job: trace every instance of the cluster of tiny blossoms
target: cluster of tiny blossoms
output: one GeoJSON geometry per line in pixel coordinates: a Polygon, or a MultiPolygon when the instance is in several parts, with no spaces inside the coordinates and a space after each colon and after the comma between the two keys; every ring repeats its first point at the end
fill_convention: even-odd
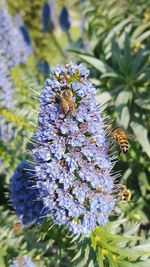
{"type": "MultiPolygon", "coordinates": [[[[5,7],[0,7],[0,103],[1,107],[7,108],[10,109],[12,108],[14,104],[13,93],[15,86],[15,85],[11,77],[11,69],[14,65],[22,63],[25,63],[32,52],[32,48],[31,45],[26,43],[23,36],[21,32],[13,22],[12,18],[5,7]]],[[[12,135],[12,130],[10,133],[8,130],[8,125],[0,115],[0,140],[4,141],[9,140],[11,139],[12,135]],[[5,136],[2,134],[5,133],[5,136]]]]}
{"type": "MultiPolygon", "coordinates": [[[[3,107],[10,109],[13,107],[13,90],[14,84],[10,76],[9,65],[8,67],[9,61],[9,59],[3,50],[0,50],[0,106],[3,107]]],[[[8,124],[2,116],[0,116],[0,139],[3,143],[4,142],[10,141],[13,135],[13,131],[12,129],[8,129],[10,128],[8,124]]]]}
{"type": "Polygon", "coordinates": [[[15,25],[13,22],[12,18],[5,7],[0,7],[0,49],[3,49],[10,58],[10,64],[13,66],[17,64],[24,63],[27,61],[28,57],[32,54],[32,50],[31,46],[28,46],[24,40],[23,36],[21,32],[15,25]]]}
{"type": "Polygon", "coordinates": [[[37,165],[35,168],[36,172],[36,186],[39,190],[41,199],[53,218],[54,224],[67,224],[71,232],[76,233],[90,233],[97,224],[102,226],[108,222],[108,216],[113,209],[115,204],[115,200],[112,194],[114,185],[113,178],[110,173],[112,168],[112,164],[108,152],[108,142],[106,133],[104,129],[104,122],[95,99],[95,89],[92,84],[88,81],[89,70],[82,64],[79,65],[72,63],[62,66],[58,65],[54,70],[53,74],[46,81],[45,89],[42,91],[40,99],[40,111],[38,119],[38,128],[35,134],[37,145],[33,150],[37,165]],[[65,99],[67,92],[69,97],[65,99]],[[68,109],[66,108],[68,103],[68,109]]]}
{"type": "Polygon", "coordinates": [[[9,59],[6,54],[4,50],[0,50],[0,98],[1,106],[6,106],[4,107],[11,108],[12,106],[12,89],[14,85],[12,80],[10,76],[9,63],[10,62],[9,59]]]}
{"type": "Polygon", "coordinates": [[[20,220],[23,225],[26,225],[33,222],[36,223],[41,223],[43,220],[46,213],[42,203],[39,199],[38,201],[39,194],[39,190],[37,188],[33,188],[33,181],[32,176],[34,175],[34,171],[31,165],[25,161],[22,161],[17,167],[12,177],[12,181],[11,188],[12,191],[11,198],[13,205],[20,220]]]}

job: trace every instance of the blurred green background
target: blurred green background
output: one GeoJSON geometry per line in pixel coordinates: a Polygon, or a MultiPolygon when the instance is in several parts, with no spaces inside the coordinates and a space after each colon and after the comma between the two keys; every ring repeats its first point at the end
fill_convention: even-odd
{"type": "MultiPolygon", "coordinates": [[[[88,260],[82,263],[83,253],[77,257],[78,261],[74,263],[70,261],[79,249],[76,241],[70,243],[73,237],[68,237],[65,229],[54,227],[50,230],[51,220],[47,219],[45,223],[36,228],[31,226],[22,230],[17,222],[17,218],[9,202],[11,177],[18,163],[25,159],[30,159],[27,152],[32,146],[30,140],[36,127],[37,113],[39,106],[39,100],[36,91],[40,92],[51,69],[57,64],[72,61],[85,63],[91,70],[90,79],[97,89],[97,101],[103,106],[104,114],[108,116],[112,128],[116,126],[121,126],[129,137],[129,152],[125,155],[120,155],[114,170],[121,172],[120,183],[124,183],[131,190],[132,196],[131,203],[123,203],[116,213],[122,221],[115,228],[115,232],[123,236],[133,234],[142,238],[140,245],[144,244],[147,248],[150,238],[150,140],[150,36],[150,0],[108,0],[52,1],[47,1],[51,11],[50,20],[53,26],[48,24],[48,30],[44,30],[44,22],[42,16],[45,0],[8,0],[0,2],[0,6],[6,8],[15,22],[16,15],[20,14],[29,32],[33,51],[24,63],[13,65],[9,70],[9,78],[11,85],[13,105],[9,108],[5,102],[1,100],[0,113],[0,202],[1,206],[0,231],[0,267],[10,266],[12,259],[21,254],[29,254],[38,266],[99,266],[94,259],[94,265],[90,265],[88,260]],[[61,23],[59,17],[64,6],[68,12],[61,23]]],[[[110,265],[112,259],[110,254],[104,262],[104,266],[133,266],[142,267],[150,266],[150,261],[147,260],[143,263],[132,262],[131,265],[121,265],[118,260],[118,265],[110,265]]],[[[9,57],[5,57],[5,62],[9,65],[9,57]]],[[[0,49],[0,58],[4,55],[0,49]]],[[[133,246],[137,243],[133,240],[133,246]]],[[[96,256],[90,255],[91,259],[96,256]]],[[[1,93],[4,88],[0,88],[1,93]]]]}

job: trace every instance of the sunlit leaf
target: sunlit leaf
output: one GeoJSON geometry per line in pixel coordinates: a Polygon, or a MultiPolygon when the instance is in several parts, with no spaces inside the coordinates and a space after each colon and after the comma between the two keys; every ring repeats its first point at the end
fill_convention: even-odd
{"type": "Polygon", "coordinates": [[[110,93],[108,92],[104,92],[96,95],[96,99],[97,103],[102,105],[110,101],[111,101],[112,97],[110,93]]]}
{"type": "Polygon", "coordinates": [[[113,31],[110,31],[108,35],[107,36],[107,37],[104,42],[106,45],[109,41],[110,43],[110,41],[114,35],[115,34],[120,30],[131,21],[131,19],[129,16],[128,18],[123,20],[115,26],[112,30],[113,31]]]}
{"type": "Polygon", "coordinates": [[[129,109],[126,105],[125,107],[123,107],[121,114],[121,116],[119,122],[120,126],[121,126],[125,129],[127,129],[130,121],[130,114],[129,109]]]}
{"type": "Polygon", "coordinates": [[[150,110],[150,100],[148,97],[147,99],[139,98],[140,99],[135,99],[135,103],[141,108],[145,109],[146,110],[150,110]]]}
{"type": "Polygon", "coordinates": [[[100,267],[104,267],[103,256],[102,250],[99,246],[98,249],[97,254],[97,258],[99,266],[100,267]]]}
{"type": "Polygon", "coordinates": [[[107,253],[107,258],[109,259],[109,263],[110,267],[119,267],[119,265],[117,263],[116,259],[114,259],[111,253],[107,253]]]}
{"type": "Polygon", "coordinates": [[[148,138],[148,130],[141,124],[137,122],[131,122],[131,124],[130,124],[133,131],[135,135],[138,142],[139,142],[143,149],[150,158],[150,144],[148,138]]]}
{"type": "Polygon", "coordinates": [[[100,60],[94,57],[83,55],[79,55],[80,57],[81,58],[88,63],[94,67],[99,71],[102,73],[106,73],[108,71],[112,71],[111,68],[104,63],[100,60]]]}

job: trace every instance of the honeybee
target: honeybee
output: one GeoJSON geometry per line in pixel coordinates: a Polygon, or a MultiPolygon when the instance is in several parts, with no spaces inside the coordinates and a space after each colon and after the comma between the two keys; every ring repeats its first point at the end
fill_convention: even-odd
{"type": "Polygon", "coordinates": [[[13,229],[15,233],[15,234],[19,234],[20,233],[22,229],[21,228],[21,224],[19,223],[14,223],[13,225],[13,229]]]}
{"type": "Polygon", "coordinates": [[[113,129],[112,132],[114,136],[120,147],[120,152],[127,153],[128,151],[128,141],[127,137],[125,133],[121,128],[117,127],[113,129]]]}
{"type": "Polygon", "coordinates": [[[22,266],[26,263],[26,259],[24,255],[19,255],[18,257],[17,255],[16,261],[17,259],[17,264],[18,266],[22,266]]]}
{"type": "Polygon", "coordinates": [[[105,189],[101,187],[96,189],[95,188],[95,193],[106,195],[109,194],[104,190],[105,189]]]}
{"type": "Polygon", "coordinates": [[[131,198],[131,191],[124,185],[119,185],[119,189],[120,191],[119,196],[121,201],[129,201],[131,198]]]}
{"type": "Polygon", "coordinates": [[[73,99],[73,95],[71,91],[69,90],[63,90],[65,91],[61,91],[60,96],[60,105],[63,110],[65,113],[69,112],[69,111],[73,113],[74,112],[76,108],[76,104],[73,99]]]}
{"type": "Polygon", "coordinates": [[[102,195],[108,195],[108,194],[104,189],[103,187],[100,187],[96,189],[92,192],[90,192],[88,196],[88,197],[90,201],[93,197],[95,192],[96,193],[102,195]]]}

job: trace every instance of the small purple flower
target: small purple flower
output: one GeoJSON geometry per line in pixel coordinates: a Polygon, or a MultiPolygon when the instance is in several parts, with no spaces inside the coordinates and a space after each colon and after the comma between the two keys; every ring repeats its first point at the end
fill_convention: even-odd
{"type": "Polygon", "coordinates": [[[40,198],[53,218],[54,224],[68,224],[69,230],[77,234],[86,234],[91,232],[97,224],[102,225],[108,222],[108,218],[115,205],[115,198],[113,195],[114,182],[111,174],[112,164],[109,155],[108,140],[107,135],[104,129],[104,122],[95,99],[95,89],[92,84],[88,81],[89,70],[81,64],[79,65],[71,63],[64,66],[58,65],[54,70],[54,72],[46,82],[46,86],[41,94],[39,118],[38,119],[38,127],[35,136],[38,145],[33,151],[37,164],[35,168],[36,178],[35,183],[40,193],[40,198]],[[69,100],[74,108],[64,109],[62,103],[62,92],[70,92],[71,98],[69,100]]]}

